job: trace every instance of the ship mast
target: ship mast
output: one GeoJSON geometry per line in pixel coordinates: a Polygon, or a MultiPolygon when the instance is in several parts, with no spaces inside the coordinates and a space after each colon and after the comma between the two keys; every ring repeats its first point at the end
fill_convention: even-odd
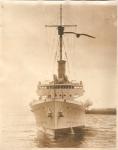
{"type": "Polygon", "coordinates": [[[75,37],[79,38],[81,35],[86,36],[90,38],[96,38],[92,36],[87,34],[82,33],[68,32],[64,32],[65,27],[77,27],[77,25],[63,25],[62,22],[62,3],[60,6],[60,25],[46,25],[46,27],[56,27],[58,31],[59,39],[60,45],[59,43],[60,47],[59,46],[60,53],[58,63],[58,80],[60,80],[62,84],[63,83],[68,81],[68,80],[65,73],[66,72],[66,68],[65,66],[66,62],[67,61],[63,60],[62,54],[63,56],[63,43],[62,45],[63,41],[63,35],[66,34],[73,34],[77,36],[75,37]]]}
{"type": "Polygon", "coordinates": [[[62,52],[63,47],[62,43],[63,41],[64,27],[62,24],[62,5],[60,5],[60,25],[56,28],[58,28],[58,32],[60,45],[60,55],[58,63],[58,79],[61,79],[63,82],[65,78],[66,67],[65,64],[66,66],[66,62],[67,61],[63,60],[62,54],[63,56],[63,50],[62,52]]]}
{"type": "Polygon", "coordinates": [[[60,29],[58,26],[58,31],[61,30],[62,32],[61,31],[60,34],[60,38],[59,36],[60,42],[60,60],[62,60],[62,40],[63,40],[62,36],[63,34],[61,34],[62,33],[63,33],[63,28],[64,29],[62,26],[62,5],[60,5],[60,29]]]}
{"type": "Polygon", "coordinates": [[[67,61],[63,60],[63,46],[62,42],[63,44],[63,39],[64,31],[65,27],[75,27],[78,25],[63,25],[62,22],[62,3],[60,6],[60,25],[57,26],[59,38],[59,44],[60,42],[59,46],[60,44],[59,50],[60,48],[60,53],[58,63],[58,79],[61,79],[63,81],[67,81],[66,72],[66,62],[67,61]]]}

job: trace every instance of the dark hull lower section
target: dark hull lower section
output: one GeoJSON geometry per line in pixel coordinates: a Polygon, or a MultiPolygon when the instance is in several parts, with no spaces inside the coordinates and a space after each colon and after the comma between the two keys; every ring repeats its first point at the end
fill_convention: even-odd
{"type": "Polygon", "coordinates": [[[47,129],[39,128],[39,132],[41,132],[45,134],[50,135],[54,137],[56,137],[66,135],[74,135],[80,133],[85,126],[83,125],[84,126],[80,126],[68,128],[54,129],[47,129]]]}

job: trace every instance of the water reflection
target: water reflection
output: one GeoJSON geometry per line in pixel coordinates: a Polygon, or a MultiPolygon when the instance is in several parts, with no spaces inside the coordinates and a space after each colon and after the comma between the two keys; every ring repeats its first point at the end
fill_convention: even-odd
{"type": "Polygon", "coordinates": [[[49,136],[45,134],[40,132],[37,135],[37,129],[35,124],[35,120],[33,121],[34,116],[28,115],[18,115],[14,114],[16,115],[11,115],[7,116],[7,120],[5,116],[4,118],[3,125],[1,128],[2,133],[2,137],[0,147],[2,149],[9,149],[9,147],[12,147],[12,149],[17,150],[21,149],[24,150],[28,149],[29,150],[39,150],[39,148],[52,148],[56,147],[61,148],[63,147],[68,148],[68,147],[72,148],[106,148],[106,149],[110,148],[115,149],[117,145],[116,144],[116,138],[117,140],[116,133],[116,115],[100,115],[90,114],[86,115],[86,124],[85,128],[80,129],[77,133],[73,135],[69,134],[68,135],[62,134],[55,137],[49,136]]]}
{"type": "Polygon", "coordinates": [[[91,128],[87,127],[85,128],[81,128],[77,131],[76,132],[75,134],[58,134],[54,137],[51,136],[44,133],[38,132],[37,137],[36,139],[35,137],[35,142],[37,147],[72,147],[70,148],[75,147],[83,147],[84,143],[86,142],[86,138],[89,136],[90,139],[90,136],[93,137],[95,136],[95,130],[91,128]]]}

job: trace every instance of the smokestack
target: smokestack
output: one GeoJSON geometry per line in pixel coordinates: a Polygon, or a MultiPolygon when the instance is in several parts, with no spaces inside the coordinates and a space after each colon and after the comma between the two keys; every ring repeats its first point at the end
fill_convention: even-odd
{"type": "Polygon", "coordinates": [[[66,61],[64,60],[59,60],[58,63],[58,78],[61,79],[59,78],[64,78],[65,76],[65,70],[66,72],[65,67],[65,65],[66,61]]]}

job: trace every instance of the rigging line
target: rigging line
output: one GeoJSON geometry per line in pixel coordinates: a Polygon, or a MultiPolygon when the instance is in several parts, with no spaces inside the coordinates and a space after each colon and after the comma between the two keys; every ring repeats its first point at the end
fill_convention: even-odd
{"type": "MultiPolygon", "coordinates": [[[[46,40],[48,47],[48,52],[50,53],[49,41],[48,40],[49,34],[47,28],[45,27],[46,36],[46,40]]],[[[46,6],[44,4],[43,9],[43,15],[45,19],[46,17],[46,6]]]]}
{"type": "MultiPolygon", "coordinates": [[[[71,49],[70,40],[69,41],[70,37],[69,39],[68,35],[65,39],[66,41],[67,46],[69,44],[68,48],[68,52],[69,52],[71,56],[72,54],[71,55],[72,51],[69,49],[71,49]]],[[[68,63],[67,65],[68,65],[68,69],[70,75],[71,77],[71,72],[70,71],[71,69],[70,64],[69,66],[68,64],[69,64],[69,60],[68,58],[67,62],[68,60],[67,64],[68,63]]],[[[71,40],[71,41],[72,41],[73,40],[71,40]]],[[[65,50],[65,52],[66,52],[66,51],[65,50]]],[[[70,60],[71,62],[71,59],[70,60]]]]}
{"type": "Polygon", "coordinates": [[[66,51],[65,44],[64,40],[63,39],[63,44],[64,50],[65,54],[64,52],[65,56],[65,57],[67,61],[67,65],[69,76],[70,74],[70,69],[68,63],[69,65],[69,63],[66,51]]]}
{"type": "MultiPolygon", "coordinates": [[[[73,16],[72,13],[73,11],[72,10],[74,6],[75,5],[67,5],[67,17],[70,24],[73,24],[73,19],[72,21],[73,16]],[[69,14],[70,17],[68,17],[69,14]]],[[[76,27],[76,26],[75,25],[75,27],[76,27]]]]}
{"type": "Polygon", "coordinates": [[[64,39],[62,40],[63,48],[63,52],[67,51],[65,50],[65,46],[64,39]]]}
{"type": "MultiPolygon", "coordinates": [[[[74,53],[76,49],[75,48],[77,39],[76,37],[73,43],[74,45],[74,53]]],[[[75,29],[75,33],[77,33],[77,26],[75,29]]]]}
{"type": "Polygon", "coordinates": [[[46,27],[45,29],[46,37],[46,41],[48,52],[49,55],[50,53],[50,51],[48,38],[48,32],[46,27]]]}
{"type": "Polygon", "coordinates": [[[62,25],[62,3],[60,6],[60,25],[62,25]]]}
{"type": "MultiPolygon", "coordinates": [[[[55,60],[56,56],[54,55],[52,63],[53,63],[53,71],[52,72],[54,73],[56,62],[55,60]]],[[[57,44],[56,40],[57,42],[57,40],[55,36],[53,44],[53,48],[55,51],[56,48],[54,46],[58,45],[57,44]]],[[[57,50],[54,52],[55,54],[57,50]]],[[[57,55],[58,54],[56,54],[56,55],[57,55]]]]}
{"type": "Polygon", "coordinates": [[[54,31],[52,34],[49,34],[53,36],[49,37],[50,41],[51,41],[49,45],[48,46],[50,54],[49,55],[51,56],[49,56],[51,60],[52,60],[52,58],[53,54],[52,56],[53,52],[52,50],[55,48],[53,48],[54,46],[55,38],[54,34],[55,35],[54,31]]]}
{"type": "MultiPolygon", "coordinates": [[[[78,43],[77,45],[78,40],[79,39],[75,38],[73,43],[74,49],[72,52],[72,55],[75,56],[76,55],[77,47],[78,43]]],[[[76,71],[72,71],[72,75],[73,77],[78,74],[77,73],[76,71]]],[[[74,64],[74,59],[72,59],[72,67],[74,64]]],[[[75,32],[77,32],[77,26],[75,29],[75,32]]],[[[73,58],[74,58],[74,57],[73,56],[73,58]]]]}
{"type": "MultiPolygon", "coordinates": [[[[66,22],[64,23],[71,24],[72,24],[73,26],[73,22],[71,23],[71,21],[69,21],[71,17],[70,18],[71,13],[69,12],[68,11],[68,4],[65,4],[67,5],[63,5],[65,6],[63,15],[64,17],[63,18],[65,19],[62,19],[66,22]],[[67,20],[67,18],[68,18],[68,19],[67,20]]],[[[70,29],[71,27],[71,26],[70,24],[70,29]]]]}
{"type": "MultiPolygon", "coordinates": [[[[56,24],[58,24],[58,17],[57,17],[60,13],[59,14],[57,10],[59,9],[58,6],[59,5],[55,6],[57,5],[50,5],[51,9],[50,7],[52,13],[51,14],[56,16],[51,16],[52,22],[51,20],[52,24],[54,22],[56,24]],[[55,18],[56,18],[56,19],[55,20],[55,18]]],[[[59,11],[60,11],[61,10],[59,10],[59,11]]]]}
{"type": "MultiPolygon", "coordinates": [[[[49,55],[51,51],[51,48],[52,48],[52,43],[50,42],[50,44],[49,43],[48,39],[51,39],[50,41],[53,41],[52,37],[53,38],[53,36],[51,37],[49,35],[50,30],[48,31],[48,29],[46,28],[47,34],[46,34],[46,38],[48,42],[47,44],[48,44],[48,49],[49,49],[49,55]],[[50,38],[49,38],[50,37],[50,38]],[[50,45],[50,46],[49,45],[50,45]]],[[[48,18],[46,16],[48,11],[47,9],[47,5],[43,5],[44,6],[44,11],[43,14],[44,14],[44,18],[48,18]]],[[[46,22],[47,22],[47,19],[46,19],[46,22]]],[[[54,35],[52,34],[52,35],[54,35]]]]}
{"type": "Polygon", "coordinates": [[[55,71],[54,72],[56,64],[57,51],[55,52],[54,61],[54,66],[53,75],[55,71]]]}
{"type": "Polygon", "coordinates": [[[60,4],[58,5],[59,9],[58,7],[57,19],[57,23],[59,26],[60,22],[60,4]]]}
{"type": "Polygon", "coordinates": [[[68,71],[69,75],[71,75],[70,70],[69,60],[68,59],[67,52],[65,52],[66,60],[67,58],[67,63],[68,71]]]}
{"type": "MultiPolygon", "coordinates": [[[[47,28],[45,28],[45,31],[46,31],[47,46],[48,46],[49,54],[50,55],[50,52],[53,52],[51,50],[52,49],[52,46],[53,45],[52,42],[50,42],[50,44],[49,43],[48,39],[50,39],[50,41],[53,41],[54,40],[54,36],[52,36],[49,38],[49,33],[50,31],[47,30],[47,28]],[[50,45],[50,46],[49,46],[50,45]]],[[[51,35],[53,35],[53,33],[51,35]]]]}
{"type": "MultiPolygon", "coordinates": [[[[52,42],[51,43],[50,46],[47,47],[49,48],[49,52],[51,56],[51,59],[53,64],[53,58],[52,57],[53,57],[53,55],[56,52],[52,51],[52,50],[54,50],[54,46],[55,46],[55,31],[53,32],[53,34],[51,34],[52,35],[52,39],[51,39],[52,42]],[[54,34],[54,35],[53,35],[54,34]],[[51,50],[51,51],[50,51],[51,50]]],[[[54,7],[53,7],[53,5],[50,6],[48,6],[50,12],[50,10],[53,10],[54,7]],[[51,9],[51,8],[53,8],[51,9]]],[[[45,10],[47,10],[47,5],[46,5],[45,10]]],[[[52,20],[52,23],[54,19],[52,20]]],[[[54,17],[51,17],[54,18],[54,17]]],[[[50,39],[50,37],[49,38],[50,39]]],[[[46,12],[46,11],[45,11],[46,12]]],[[[45,14],[45,13],[44,14],[45,14]]],[[[53,65],[52,66],[53,66],[53,65]]]]}
{"type": "MultiPolygon", "coordinates": [[[[71,40],[69,36],[67,39],[69,41],[70,45],[69,49],[70,51],[70,55],[73,55],[75,52],[75,47],[76,43],[75,45],[76,40],[72,35],[72,39],[71,40]],[[71,49],[73,50],[70,50],[71,49]]],[[[69,61],[68,63],[69,67],[70,68],[68,69],[72,68],[73,64],[73,59],[69,59],[71,60],[71,68],[69,64],[69,61]]],[[[74,76],[73,75],[73,70],[71,69],[72,71],[70,72],[70,76],[74,76]]],[[[74,28],[76,32],[77,28],[78,27],[74,28]]],[[[68,55],[67,56],[68,58],[68,55]]]]}
{"type": "Polygon", "coordinates": [[[64,41],[63,39],[63,44],[65,55],[65,59],[66,57],[67,62],[68,74],[71,75],[70,72],[69,60],[68,59],[66,50],[64,41]]]}
{"type": "Polygon", "coordinates": [[[57,59],[59,59],[59,52],[58,54],[59,50],[60,46],[59,48],[60,44],[59,39],[58,39],[57,43],[58,45],[57,52],[58,56],[57,54],[57,59]]]}
{"type": "MultiPolygon", "coordinates": [[[[73,51],[72,51],[74,54],[75,50],[75,43],[76,39],[73,35],[72,38],[72,45],[73,51]]],[[[77,27],[73,29],[75,29],[75,33],[77,31],[77,27]]]]}
{"type": "Polygon", "coordinates": [[[71,37],[67,36],[66,37],[67,44],[69,48],[68,49],[71,55],[71,51],[70,46],[71,48],[70,42],[70,38],[71,37]]]}
{"type": "MultiPolygon", "coordinates": [[[[45,29],[46,33],[47,37],[46,35],[47,43],[48,56],[51,58],[52,55],[51,52],[52,54],[51,48],[52,50],[52,42],[51,43],[50,45],[48,40],[49,38],[49,33],[47,29],[45,29]]],[[[48,75],[50,71],[49,72],[50,68],[49,66],[48,69],[48,75]]],[[[52,40],[50,40],[53,41],[53,37],[52,35],[52,40]]],[[[52,60],[53,59],[51,59],[51,60],[52,60]]]]}

